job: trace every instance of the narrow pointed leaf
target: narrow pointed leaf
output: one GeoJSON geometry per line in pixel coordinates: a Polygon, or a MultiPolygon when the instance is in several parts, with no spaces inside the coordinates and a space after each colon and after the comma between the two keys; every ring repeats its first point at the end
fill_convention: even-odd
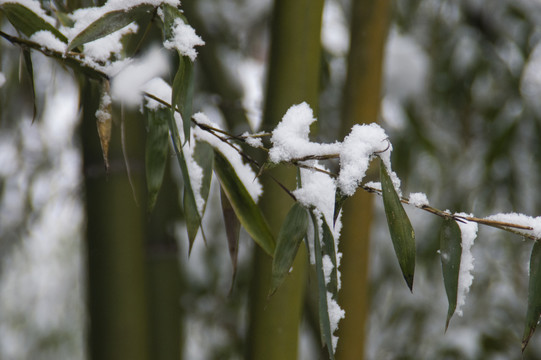
{"type": "Polygon", "coordinates": [[[52,25],[23,5],[16,3],[4,3],[0,4],[0,8],[14,27],[28,37],[30,37],[36,32],[44,30],[52,33],[60,40],[66,43],[69,42],[64,34],[63,34],[52,25]]]}
{"type": "Polygon", "coordinates": [[[413,286],[415,263],[415,237],[413,229],[392,182],[389,174],[383,162],[380,162],[380,176],[381,180],[383,201],[388,225],[395,252],[403,275],[406,282],[411,291],[413,286]]]}
{"type": "Polygon", "coordinates": [[[330,260],[332,265],[332,269],[329,277],[329,281],[327,285],[327,290],[332,294],[335,299],[338,295],[338,272],[337,265],[336,250],[334,238],[333,234],[325,218],[322,215],[322,237],[322,252],[325,260],[327,256],[330,260]]]}
{"type": "Polygon", "coordinates": [[[189,240],[189,250],[191,251],[196,236],[198,231],[201,226],[201,216],[198,211],[196,202],[185,158],[183,153],[181,141],[178,129],[175,120],[172,116],[168,116],[169,128],[173,145],[182,175],[184,183],[183,202],[184,212],[187,228],[189,240]]]}
{"type": "Polygon", "coordinates": [[[215,156],[214,169],[220,181],[221,185],[229,200],[239,220],[244,228],[257,244],[271,256],[273,256],[275,248],[275,241],[269,226],[262,213],[236,174],[234,169],[229,162],[220,152],[215,150],[214,152],[215,156]]]}
{"type": "Polygon", "coordinates": [[[105,81],[98,111],[96,113],[96,122],[98,134],[100,141],[101,148],[106,170],[109,171],[109,146],[111,138],[112,130],[112,103],[109,91],[109,82],[105,81]]]}
{"type": "Polygon", "coordinates": [[[233,277],[232,283],[233,285],[237,270],[238,248],[238,244],[240,232],[240,223],[236,215],[232,206],[224,192],[224,190],[220,187],[221,202],[222,208],[222,212],[225,226],[229,252],[233,267],[233,277]]]}
{"type": "Polygon", "coordinates": [[[147,208],[148,212],[152,212],[156,202],[163,180],[166,165],[168,158],[169,143],[168,138],[169,132],[168,123],[169,113],[168,109],[159,108],[153,111],[147,110],[147,133],[145,157],[145,163],[148,198],[148,204],[147,208]]]}
{"type": "Polygon", "coordinates": [[[182,117],[183,123],[184,138],[189,140],[190,136],[192,108],[193,88],[193,63],[187,56],[180,56],[177,72],[173,81],[172,90],[172,104],[174,108],[178,108],[182,117]]]}
{"type": "Polygon", "coordinates": [[[440,254],[444,283],[449,305],[448,310],[445,328],[447,330],[449,322],[455,311],[457,303],[458,282],[459,276],[460,264],[462,252],[461,237],[461,232],[459,227],[455,220],[448,218],[450,219],[445,219],[440,232],[440,254]]]}
{"type": "Polygon", "coordinates": [[[325,277],[323,269],[322,250],[319,236],[318,221],[317,217],[312,213],[310,214],[314,228],[314,249],[316,273],[318,284],[318,302],[320,330],[323,344],[327,346],[330,360],[334,360],[334,352],[332,340],[332,335],[328,310],[327,295],[327,287],[325,283],[325,277]]]}
{"type": "Polygon", "coordinates": [[[335,223],[341,210],[344,203],[347,199],[349,197],[343,194],[342,194],[340,190],[338,188],[335,194],[335,206],[334,211],[333,222],[335,223]]]}
{"type": "MultiPolygon", "coordinates": [[[[205,208],[210,190],[210,189],[214,159],[214,154],[212,146],[205,142],[197,140],[193,155],[193,157],[196,162],[202,169],[203,175],[200,192],[201,196],[205,202],[205,208]]],[[[205,211],[203,208],[203,213],[205,211]]]]}
{"type": "Polygon", "coordinates": [[[299,203],[295,203],[286,216],[277,238],[277,242],[272,265],[272,270],[271,285],[269,294],[273,294],[285,279],[292,266],[299,247],[306,234],[308,225],[308,212],[299,203]]]}
{"type": "Polygon", "coordinates": [[[97,20],[92,23],[77,35],[73,39],[68,46],[68,52],[84,44],[104,37],[128,25],[153,9],[153,7],[149,5],[140,5],[126,10],[120,10],[109,12],[105,14],[97,20]]]}
{"type": "Polygon", "coordinates": [[[522,353],[527,346],[530,339],[535,331],[541,315],[541,244],[539,241],[535,241],[532,251],[530,259],[529,284],[528,301],[528,305],[526,317],[526,322],[522,339],[522,353]]]}
{"type": "Polygon", "coordinates": [[[31,87],[31,91],[33,106],[33,112],[32,123],[35,121],[37,114],[36,96],[35,87],[34,77],[33,64],[30,50],[27,48],[22,48],[23,55],[27,72],[28,73],[31,87]]]}

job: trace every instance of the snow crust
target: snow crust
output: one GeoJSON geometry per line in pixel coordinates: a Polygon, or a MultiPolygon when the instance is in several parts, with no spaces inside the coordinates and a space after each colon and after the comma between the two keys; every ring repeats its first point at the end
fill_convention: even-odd
{"type": "MultiPolygon", "coordinates": [[[[461,232],[462,244],[462,252],[458,279],[457,302],[455,313],[459,316],[463,316],[462,307],[465,303],[465,299],[468,292],[473,281],[474,258],[471,249],[477,236],[478,224],[474,222],[463,222],[457,221],[461,232]]],[[[455,215],[466,217],[473,216],[472,214],[460,213],[456,213],[455,215]]]]}
{"type": "Polygon", "coordinates": [[[310,125],[316,120],[311,109],[307,103],[303,103],[290,107],[279,124],[273,131],[271,139],[273,146],[269,152],[269,158],[271,162],[276,163],[309,158],[311,156],[319,156],[340,157],[340,171],[337,181],[337,185],[343,194],[349,196],[353,195],[365,176],[370,162],[377,153],[389,171],[394,186],[400,196],[400,180],[392,170],[390,156],[392,147],[384,130],[377,124],[354,125],[350,133],[342,143],[338,142],[327,144],[314,143],[309,140],[310,125]]]}
{"type": "Polygon", "coordinates": [[[409,204],[421,208],[424,206],[428,206],[429,204],[426,194],[419,192],[415,192],[417,193],[410,193],[409,198],[409,204]]]}
{"type": "Polygon", "coordinates": [[[284,162],[312,155],[321,155],[338,154],[340,147],[340,143],[328,144],[323,144],[310,142],[309,138],[310,126],[315,120],[311,107],[305,102],[300,104],[291,106],[283,117],[282,120],[273,131],[271,139],[273,146],[270,150],[269,155],[269,159],[274,163],[284,162]]]}
{"type": "Polygon", "coordinates": [[[339,337],[333,334],[338,329],[339,321],[345,317],[345,312],[339,305],[330,292],[327,292],[327,304],[330,323],[332,339],[332,345],[335,352],[339,337]]]}
{"type": "Polygon", "coordinates": [[[43,30],[34,33],[30,38],[30,40],[40,44],[44,46],[45,48],[53,50],[60,52],[65,52],[67,48],[67,44],[58,39],[54,34],[49,31],[43,30]]]}
{"type": "MultiPolygon", "coordinates": [[[[143,85],[142,91],[147,93],[153,95],[158,98],[169,104],[171,104],[172,91],[171,86],[160,77],[155,77],[150,80],[143,85]]],[[[161,108],[167,108],[166,106],[159,102],[150,98],[145,97],[145,107],[151,110],[155,110],[161,108]]]]}
{"type": "MultiPolygon", "coordinates": [[[[195,136],[195,139],[207,142],[226,157],[234,169],[237,175],[254,201],[257,202],[262,193],[262,186],[256,176],[256,174],[248,164],[244,163],[240,154],[233,147],[227,144],[208,132],[200,129],[199,127],[195,127],[193,132],[195,136]]],[[[219,126],[211,121],[204,113],[199,112],[193,115],[193,118],[199,123],[207,125],[215,128],[219,128],[219,126]]]]}
{"type": "Polygon", "coordinates": [[[522,214],[516,213],[499,213],[486,217],[487,220],[491,220],[509,223],[526,226],[533,228],[533,230],[528,230],[514,229],[523,234],[528,235],[532,235],[538,239],[541,239],[541,216],[535,217],[536,218],[522,214]]]}
{"type": "Polygon", "coordinates": [[[140,59],[134,60],[113,78],[111,86],[112,96],[115,101],[121,102],[125,105],[134,107],[140,105],[142,101],[144,85],[151,80],[156,77],[167,73],[169,66],[168,60],[165,52],[158,48],[153,48],[140,59]]]}
{"type": "Polygon", "coordinates": [[[182,19],[177,18],[174,22],[173,29],[173,38],[169,39],[164,42],[164,47],[168,49],[174,49],[178,50],[181,55],[188,56],[192,61],[196,61],[195,60],[197,56],[197,51],[195,50],[195,46],[201,46],[206,43],[196,34],[194,29],[189,25],[185,23],[182,19]]]}

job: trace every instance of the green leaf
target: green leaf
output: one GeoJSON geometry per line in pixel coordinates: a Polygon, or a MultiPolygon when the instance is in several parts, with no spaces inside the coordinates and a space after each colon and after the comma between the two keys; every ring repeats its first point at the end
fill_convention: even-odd
{"type": "Polygon", "coordinates": [[[194,150],[193,157],[196,162],[201,168],[203,173],[203,177],[200,192],[201,196],[205,202],[205,207],[206,209],[206,204],[210,190],[210,188],[212,177],[212,173],[214,158],[214,154],[212,146],[205,142],[201,141],[197,141],[194,150]]]}
{"type": "Polygon", "coordinates": [[[415,235],[413,229],[392,182],[389,174],[382,160],[380,166],[380,177],[382,188],[382,193],[384,206],[388,225],[395,252],[397,256],[402,273],[407,284],[411,292],[413,286],[415,263],[415,235]]]}
{"type": "Polygon", "coordinates": [[[275,241],[269,226],[262,213],[236,174],[234,169],[229,162],[219,151],[215,150],[215,164],[214,169],[220,181],[221,185],[237,216],[242,225],[258,245],[272,257],[275,249],[275,241]]]}
{"type": "Polygon", "coordinates": [[[125,10],[112,11],[105,14],[97,20],[92,23],[78,34],[70,43],[68,46],[68,52],[84,44],[104,37],[128,25],[134,21],[145,15],[150,11],[154,9],[152,6],[144,4],[125,10]]]}
{"type": "Polygon", "coordinates": [[[299,247],[306,234],[308,225],[308,215],[306,209],[302,207],[299,203],[295,203],[286,216],[277,238],[277,243],[272,264],[272,270],[271,285],[269,295],[272,295],[283,282],[292,266],[299,247]]]}
{"type": "Polygon", "coordinates": [[[35,85],[34,78],[33,65],[31,55],[31,53],[29,49],[23,47],[22,50],[25,63],[25,66],[28,73],[30,82],[31,88],[33,107],[33,112],[32,123],[34,122],[37,116],[37,109],[36,100],[35,85]]]}
{"type": "Polygon", "coordinates": [[[147,136],[146,141],[145,164],[147,185],[148,197],[148,204],[147,209],[149,213],[153,210],[162,184],[166,165],[168,158],[169,142],[168,137],[169,133],[168,123],[169,113],[168,109],[161,108],[154,111],[147,110],[147,136]]]}
{"type": "Polygon", "coordinates": [[[327,287],[325,283],[325,275],[323,270],[322,251],[319,237],[318,220],[312,211],[310,214],[314,228],[314,248],[315,262],[318,285],[318,303],[320,331],[321,333],[323,344],[327,346],[330,360],[334,360],[334,351],[332,341],[332,335],[328,310],[327,295],[327,287]]]}
{"type": "Polygon", "coordinates": [[[19,31],[28,37],[30,37],[36,32],[44,30],[52,33],[60,40],[67,44],[68,40],[64,34],[63,34],[52,25],[35,13],[23,5],[16,3],[4,3],[0,5],[0,10],[2,10],[12,25],[19,31]]]}
{"type": "Polygon", "coordinates": [[[173,145],[182,174],[184,183],[183,202],[184,212],[187,228],[189,240],[189,251],[190,253],[198,231],[201,226],[201,216],[198,211],[186,162],[183,152],[178,129],[175,121],[172,116],[168,116],[169,128],[173,145]]]}
{"type": "Polygon", "coordinates": [[[194,86],[193,69],[193,63],[187,56],[180,56],[178,69],[173,81],[172,92],[172,103],[173,109],[172,116],[174,116],[174,110],[178,108],[180,112],[183,122],[183,128],[185,141],[187,141],[190,137],[193,90],[194,86]]]}
{"type": "MultiPolygon", "coordinates": [[[[186,141],[190,138],[189,136],[191,128],[192,102],[194,87],[194,77],[193,64],[190,58],[182,55],[179,51],[179,65],[173,81],[172,90],[172,100],[173,112],[178,107],[183,120],[183,129],[186,141]]],[[[173,6],[166,4],[162,4],[161,7],[163,15],[163,33],[166,40],[171,40],[175,37],[173,30],[175,26],[175,20],[180,19],[187,24],[188,22],[181,10],[173,6]]]]}
{"type": "Polygon", "coordinates": [[[440,231],[440,254],[444,283],[449,305],[445,328],[447,330],[449,322],[455,311],[457,302],[458,281],[462,251],[461,238],[461,232],[459,227],[455,220],[448,218],[444,220],[444,222],[440,231]]]}
{"type": "Polygon", "coordinates": [[[529,284],[528,301],[528,305],[526,317],[526,322],[522,339],[522,353],[527,346],[530,339],[535,331],[537,325],[541,314],[541,244],[539,241],[535,241],[532,251],[530,259],[529,284]]]}
{"type": "Polygon", "coordinates": [[[220,187],[221,202],[222,208],[222,212],[225,226],[229,252],[233,267],[232,283],[233,285],[237,270],[238,248],[238,244],[240,232],[240,223],[236,215],[232,206],[224,192],[223,188],[220,187]]]}
{"type": "Polygon", "coordinates": [[[335,223],[341,210],[344,203],[347,199],[349,197],[345,195],[338,189],[337,188],[335,195],[335,206],[334,211],[333,222],[335,223]]]}
{"type": "Polygon", "coordinates": [[[329,282],[327,285],[327,290],[332,294],[335,299],[338,295],[338,273],[337,264],[335,243],[333,234],[324,216],[322,216],[322,227],[323,243],[322,249],[323,255],[329,257],[333,266],[330,276],[329,282]]]}

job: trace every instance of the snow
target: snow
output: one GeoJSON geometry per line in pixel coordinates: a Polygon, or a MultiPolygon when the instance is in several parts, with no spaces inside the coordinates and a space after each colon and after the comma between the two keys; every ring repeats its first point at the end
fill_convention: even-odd
{"type": "Polygon", "coordinates": [[[429,204],[426,194],[419,192],[415,192],[417,193],[410,193],[409,198],[409,204],[415,206],[419,208],[421,208],[424,206],[428,206],[429,204]]]}
{"type": "Polygon", "coordinates": [[[0,73],[0,87],[1,87],[5,84],[6,80],[6,79],[5,75],[1,72],[0,73]]]}
{"type": "Polygon", "coordinates": [[[133,107],[140,105],[142,101],[142,92],[146,83],[156,77],[167,73],[169,66],[168,59],[165,53],[158,48],[153,48],[140,59],[134,60],[112,79],[112,83],[111,87],[113,100],[121,102],[125,105],[133,107]]]}
{"type": "Polygon", "coordinates": [[[111,98],[108,93],[103,93],[102,97],[101,98],[99,108],[96,112],[95,115],[97,119],[98,122],[105,123],[111,120],[112,118],[111,113],[107,109],[111,104],[112,103],[111,98]]]}
{"type": "MultiPolygon", "coordinates": [[[[86,59],[92,59],[92,64],[97,68],[101,68],[96,62],[104,62],[108,65],[112,64],[107,60],[112,57],[122,58],[123,46],[121,42],[122,38],[126,35],[136,33],[138,30],[138,24],[132,23],[125,27],[104,37],[87,43],[83,45],[86,59]]],[[[114,67],[105,66],[102,69],[110,75],[114,75],[114,67]]]]}
{"type": "Polygon", "coordinates": [[[339,143],[327,144],[322,144],[310,142],[309,138],[310,126],[315,120],[311,107],[305,102],[300,104],[291,106],[283,117],[282,120],[273,131],[271,139],[273,146],[270,150],[269,155],[270,161],[274,163],[285,162],[301,158],[312,155],[319,155],[338,154],[340,147],[339,143]]]}
{"type": "Polygon", "coordinates": [[[63,53],[67,50],[67,44],[63,42],[54,35],[49,31],[43,30],[34,33],[30,38],[30,40],[42,45],[43,46],[48,49],[54,50],[63,53]]]}
{"type": "MultiPolygon", "coordinates": [[[[372,123],[373,124],[354,125],[349,135],[345,138],[340,151],[340,173],[338,179],[338,184],[341,190],[345,195],[349,196],[353,195],[364,177],[369,166],[370,161],[374,153],[378,152],[385,153],[390,153],[392,147],[388,141],[385,132],[379,125],[372,123]]],[[[390,164],[386,167],[390,170],[390,164]]]]}
{"type": "Polygon", "coordinates": [[[393,184],[399,195],[401,195],[399,179],[391,169],[391,162],[390,158],[392,147],[384,130],[377,124],[354,125],[349,135],[344,139],[343,143],[337,142],[329,144],[314,143],[309,140],[310,125],[316,120],[311,109],[306,102],[290,107],[277,127],[273,130],[271,140],[273,146],[269,152],[269,158],[272,163],[286,162],[316,156],[340,157],[340,172],[336,183],[344,195],[349,196],[353,195],[364,177],[371,161],[375,154],[379,156],[389,171],[393,184]]]}
{"type": "Polygon", "coordinates": [[[529,230],[515,229],[514,230],[526,235],[532,235],[538,239],[541,239],[541,216],[535,217],[536,218],[522,214],[516,213],[499,213],[487,217],[484,219],[490,220],[509,223],[525,226],[533,228],[533,230],[529,230]]]}
{"type": "Polygon", "coordinates": [[[261,137],[256,137],[252,135],[259,135],[263,134],[261,132],[256,134],[250,134],[246,132],[241,135],[249,146],[256,148],[264,148],[263,143],[261,137]]]}
{"type": "Polygon", "coordinates": [[[185,23],[182,19],[178,18],[174,20],[173,39],[169,39],[164,42],[164,47],[168,49],[174,49],[178,50],[181,55],[190,57],[191,61],[196,61],[197,53],[194,47],[197,46],[201,46],[206,43],[196,34],[194,29],[189,25],[185,23]]]}
{"type": "Polygon", "coordinates": [[[41,18],[53,26],[56,24],[56,20],[48,15],[47,16],[46,12],[42,9],[39,1],[31,0],[18,0],[14,1],[10,0],[0,0],[0,5],[12,3],[13,4],[19,4],[27,8],[33,12],[41,18]]]}
{"type": "MultiPolygon", "coordinates": [[[[465,222],[457,221],[461,232],[462,246],[462,251],[461,258],[458,281],[457,298],[457,303],[455,313],[459,316],[463,316],[462,307],[465,303],[465,298],[473,281],[472,271],[474,267],[474,258],[471,249],[477,236],[478,224],[474,222],[465,222]]],[[[471,214],[457,213],[455,215],[466,217],[474,216],[471,214]]]]}
{"type": "MultiPolygon", "coordinates": [[[[158,98],[169,104],[171,104],[172,91],[171,86],[160,77],[153,78],[143,85],[142,91],[147,93],[153,95],[158,98]]],[[[145,97],[146,102],[145,107],[151,110],[155,110],[161,108],[166,108],[166,106],[159,102],[148,97],[145,97]]]]}
{"type": "MultiPolygon", "coordinates": [[[[332,228],[334,213],[336,182],[328,174],[318,171],[309,169],[301,168],[301,173],[302,187],[293,191],[293,195],[296,197],[298,202],[307,208],[315,207],[317,209],[321,212],[330,228],[332,228]]],[[[304,164],[319,169],[326,170],[325,166],[321,165],[318,161],[312,160],[304,162],[304,164]]]]}
{"type": "MultiPolygon", "coordinates": [[[[231,146],[225,143],[207,131],[202,130],[198,127],[194,127],[194,133],[195,139],[207,142],[215,149],[221,152],[222,154],[229,162],[234,169],[237,175],[254,201],[257,202],[262,193],[262,186],[256,176],[256,174],[248,164],[244,163],[241,156],[238,151],[231,146]]],[[[215,128],[219,128],[219,126],[211,121],[204,113],[199,112],[193,115],[193,118],[199,123],[207,125],[215,128]]],[[[235,148],[240,150],[238,147],[235,148]]]]}
{"type": "Polygon", "coordinates": [[[327,292],[327,304],[330,323],[331,332],[332,338],[332,347],[335,352],[338,340],[338,336],[334,335],[334,333],[338,328],[340,320],[345,317],[345,312],[339,305],[330,292],[327,292]]]}

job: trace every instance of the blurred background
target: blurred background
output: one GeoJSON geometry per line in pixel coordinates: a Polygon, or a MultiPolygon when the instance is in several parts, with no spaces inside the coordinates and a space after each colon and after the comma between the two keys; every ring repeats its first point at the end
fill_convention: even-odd
{"type": "MultiPolygon", "coordinates": [[[[541,165],[541,2],[534,0],[404,0],[390,4],[387,24],[382,62],[383,72],[379,122],[393,145],[393,168],[401,179],[403,193],[425,192],[434,208],[471,212],[480,217],[503,212],[518,212],[533,216],[541,214],[540,178],[541,165]]],[[[38,119],[32,123],[33,102],[28,75],[22,70],[20,49],[1,39],[0,44],[0,359],[87,359],[86,333],[89,323],[86,305],[86,252],[92,251],[92,244],[85,244],[85,194],[82,164],[81,116],[78,80],[71,73],[35,51],[33,57],[38,119]]],[[[381,199],[372,194],[374,208],[368,259],[369,273],[368,309],[364,351],[366,359],[520,359],[520,346],[527,303],[528,265],[532,243],[510,234],[481,226],[473,250],[475,259],[474,280],[461,317],[455,316],[444,334],[447,306],[438,252],[440,219],[415,208],[406,208],[417,236],[417,269],[413,295],[404,285],[390,241],[381,199]]],[[[188,19],[206,43],[197,60],[194,111],[203,111],[235,133],[258,129],[262,122],[273,2],[269,0],[201,0],[182,2],[188,19]]],[[[238,269],[234,284],[219,202],[219,190],[214,183],[204,220],[207,244],[197,239],[189,257],[185,227],[182,219],[166,226],[178,244],[175,255],[180,267],[180,293],[183,359],[241,359],[246,348],[253,244],[245,233],[241,234],[238,269]]],[[[341,140],[340,124],[350,45],[351,1],[326,0],[323,15],[318,141],[341,140]]],[[[322,359],[317,328],[306,314],[300,328],[299,359],[322,359]]],[[[524,356],[528,359],[541,359],[541,340],[535,334],[524,356]]],[[[13,34],[13,28],[0,12],[0,29],[13,34]]],[[[171,181],[180,181],[176,166],[172,166],[171,181]]]]}

